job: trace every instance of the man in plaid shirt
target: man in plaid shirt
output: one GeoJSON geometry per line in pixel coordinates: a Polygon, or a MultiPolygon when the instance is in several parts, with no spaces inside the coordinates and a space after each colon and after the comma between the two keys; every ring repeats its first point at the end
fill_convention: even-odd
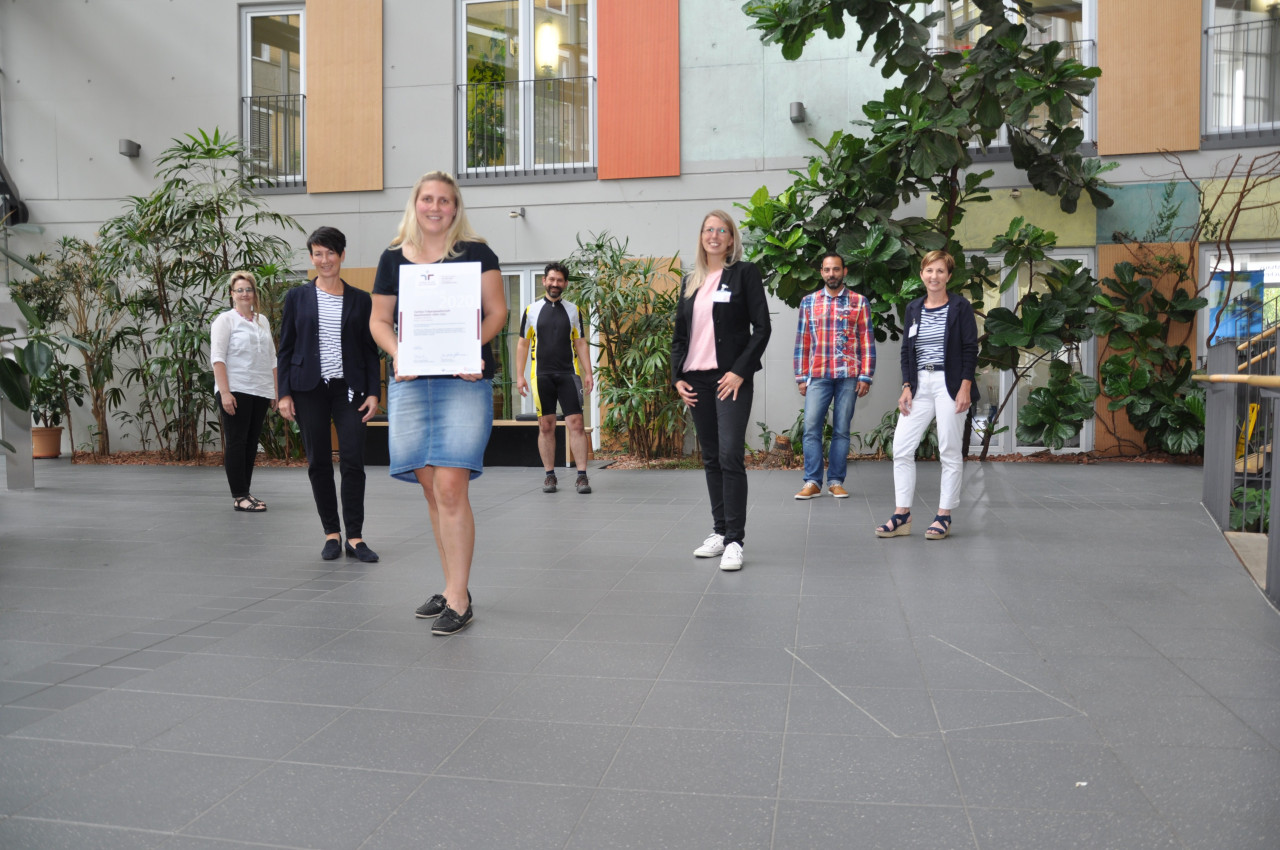
{"type": "Polygon", "coordinates": [[[825,287],[804,297],[800,305],[794,353],[794,369],[799,391],[805,397],[804,458],[804,485],[794,498],[807,501],[821,494],[824,468],[823,433],[828,411],[834,401],[833,428],[827,477],[829,491],[834,498],[847,498],[849,494],[843,486],[847,467],[851,423],[857,399],[869,391],[874,376],[876,353],[869,305],[866,299],[844,286],[845,266],[840,254],[829,252],[822,257],[820,270],[825,287]]]}

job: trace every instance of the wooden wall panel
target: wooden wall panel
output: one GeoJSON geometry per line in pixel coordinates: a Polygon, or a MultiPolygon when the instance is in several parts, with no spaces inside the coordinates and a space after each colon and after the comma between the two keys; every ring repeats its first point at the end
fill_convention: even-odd
{"type": "MultiPolygon", "coordinates": [[[[373,285],[377,267],[366,267],[356,268],[343,266],[340,277],[349,285],[367,292],[372,292],[373,285]]],[[[315,280],[315,273],[313,269],[307,273],[309,279],[315,280]]]]}
{"type": "Polygon", "coordinates": [[[1097,87],[1098,149],[1101,155],[1144,153],[1165,149],[1173,151],[1198,150],[1200,138],[1202,0],[1102,0],[1098,4],[1098,64],[1103,72],[1097,87]]]}
{"type": "MultiPolygon", "coordinates": [[[[1109,399],[1100,395],[1095,407],[1094,449],[1102,454],[1135,455],[1145,450],[1144,433],[1132,426],[1124,410],[1112,412],[1107,409],[1109,399]]],[[[1128,246],[1116,244],[1101,244],[1097,246],[1098,262],[1095,274],[1099,279],[1113,276],[1113,267],[1123,261],[1135,262],[1134,254],[1128,246]]],[[[1191,351],[1192,359],[1196,357],[1196,323],[1184,326],[1181,334],[1174,332],[1168,341],[1171,345],[1186,345],[1191,351]]],[[[1175,255],[1188,260],[1194,247],[1191,243],[1150,244],[1150,248],[1163,255],[1175,255]]],[[[1156,289],[1167,295],[1172,293],[1176,281],[1171,277],[1155,280],[1156,289]]],[[[1100,375],[1101,364],[1115,353],[1099,339],[1097,367],[1100,375]]]]}
{"type": "Polygon", "coordinates": [[[383,178],[382,0],[306,0],[306,148],[308,193],[382,190],[383,178]]]}
{"type": "Polygon", "coordinates": [[[676,176],[680,175],[679,0],[603,0],[597,6],[597,83],[598,175],[600,179],[676,176]]]}

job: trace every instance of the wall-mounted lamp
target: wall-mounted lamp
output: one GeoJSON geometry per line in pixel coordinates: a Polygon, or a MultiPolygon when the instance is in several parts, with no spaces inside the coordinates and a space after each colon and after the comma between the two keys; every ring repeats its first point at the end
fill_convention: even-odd
{"type": "Polygon", "coordinates": [[[1011,199],[1016,200],[1020,199],[1021,195],[1020,189],[1016,187],[1010,190],[1009,196],[1011,199]]]}
{"type": "Polygon", "coordinates": [[[790,103],[790,110],[789,117],[791,123],[796,124],[804,123],[806,119],[806,112],[803,102],[796,101],[790,103]]]}
{"type": "Polygon", "coordinates": [[[525,207],[519,207],[521,208],[509,210],[508,216],[512,219],[521,218],[525,217],[525,207]]]}
{"type": "Polygon", "coordinates": [[[124,156],[131,158],[137,158],[140,154],[140,144],[135,141],[128,139],[119,139],[119,153],[124,156]]]}

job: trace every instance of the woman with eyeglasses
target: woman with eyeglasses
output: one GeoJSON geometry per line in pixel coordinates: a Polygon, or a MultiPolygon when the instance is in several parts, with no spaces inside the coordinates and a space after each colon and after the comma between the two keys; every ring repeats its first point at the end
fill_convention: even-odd
{"type": "Polygon", "coordinates": [[[729,214],[715,209],[703,218],[694,271],[685,278],[677,307],[671,352],[673,385],[692,414],[701,449],[713,516],[713,532],[693,553],[698,558],[721,556],[720,569],[733,572],[742,568],[747,500],[747,479],[744,460],[745,437],[753,399],[753,375],[762,368],[761,360],[771,332],[770,316],[761,275],[753,263],[743,261],[740,235],[729,214]]]}
{"type": "Polygon", "coordinates": [[[267,318],[259,312],[255,276],[247,271],[235,271],[230,277],[230,290],[233,307],[215,318],[210,328],[211,357],[224,441],[224,466],[232,497],[234,510],[242,512],[263,512],[268,509],[265,503],[251,495],[250,486],[260,437],[267,410],[276,406],[277,391],[275,346],[267,318]]]}

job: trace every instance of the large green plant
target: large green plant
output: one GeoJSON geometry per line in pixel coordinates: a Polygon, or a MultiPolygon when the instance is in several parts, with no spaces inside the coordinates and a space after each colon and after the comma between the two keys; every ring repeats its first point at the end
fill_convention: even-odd
{"type": "MultiPolygon", "coordinates": [[[[1001,293],[1019,285],[1018,297],[1012,309],[998,305],[986,311],[978,364],[1006,371],[1013,377],[1003,398],[994,401],[997,410],[990,421],[998,422],[1004,409],[1040,365],[1049,362],[1048,384],[1032,389],[1018,415],[1017,437],[1021,443],[1059,449],[1079,433],[1085,421],[1093,416],[1093,401],[1099,392],[1096,380],[1069,368],[1067,362],[1082,362],[1080,345],[1094,335],[1089,315],[1099,288],[1091,273],[1076,260],[1061,262],[1048,258],[1057,241],[1055,234],[1027,223],[1021,217],[1014,219],[1006,233],[996,238],[988,252],[1002,254],[1002,265],[1007,271],[997,287],[1001,293]]],[[[997,429],[982,429],[981,459],[985,459],[997,429]]]]}
{"type": "MultiPolygon", "coordinates": [[[[53,341],[36,312],[21,297],[13,296],[13,301],[21,312],[28,325],[26,332],[20,332],[18,328],[0,324],[0,402],[11,404],[20,410],[30,410],[32,398],[28,379],[40,379],[52,368],[55,361],[53,341]]],[[[16,450],[12,444],[0,438],[0,446],[11,452],[16,450]]]]}
{"type": "Polygon", "coordinates": [[[847,16],[859,31],[859,49],[873,43],[872,65],[881,65],[884,76],[901,82],[863,107],[866,138],[837,131],[803,171],[792,172],[796,182],[775,197],[763,189],[753,196],[743,225],[750,251],[766,273],[769,287],[792,306],[822,283],[813,270],[822,252],[834,249],[855,258],[847,281],[871,300],[884,332],[896,337],[900,327],[889,307],[903,301],[902,289],[922,252],[947,248],[960,263],[951,288],[968,287],[978,299],[987,280],[987,263],[966,264],[954,233],[970,205],[990,199],[983,183],[993,172],[970,172],[974,147],[991,145],[1003,127],[1008,131],[1015,164],[1034,188],[1057,197],[1063,211],[1074,211],[1083,193],[1099,208],[1112,205],[1099,176],[1107,167],[1079,155],[1083,132],[1070,124],[1100,72],[1062,54],[1061,44],[1029,45],[1029,25],[1009,20],[1010,5],[1024,18],[1033,12],[1027,0],[974,0],[988,31],[968,50],[931,51],[928,29],[942,17],[939,12],[915,18],[916,7],[930,8],[919,0],[753,0],[742,6],[765,43],[777,43],[787,59],[799,58],[807,41],[820,30],[832,38],[844,37],[847,16]],[[897,215],[900,206],[923,195],[939,202],[933,219],[897,215]]]}
{"type": "Polygon", "coordinates": [[[582,308],[591,327],[598,332],[600,353],[595,371],[605,409],[603,425],[608,429],[626,438],[629,451],[645,459],[680,455],[686,430],[685,409],[671,383],[670,347],[681,271],[675,260],[630,257],[625,243],[605,232],[577,239],[578,247],[566,262],[571,272],[569,298],[582,308]]]}
{"type": "Polygon", "coordinates": [[[109,415],[123,400],[123,390],[114,384],[114,357],[122,341],[120,330],[128,314],[115,281],[107,272],[102,252],[89,241],[73,237],[62,237],[52,255],[42,254],[29,259],[39,272],[32,280],[13,283],[13,289],[28,299],[40,312],[42,303],[46,325],[61,327],[75,343],[83,362],[83,369],[75,369],[75,380],[87,391],[93,420],[93,451],[100,456],[110,454],[109,415]]]}
{"type": "MultiPolygon", "coordinates": [[[[1083,194],[1099,209],[1112,205],[1100,175],[1111,167],[1080,156],[1083,132],[1071,122],[1101,72],[1063,54],[1061,43],[1030,44],[1030,24],[1019,22],[1033,15],[1033,5],[1025,0],[974,0],[986,31],[970,49],[936,51],[929,47],[929,29],[942,17],[921,0],[753,0],[742,7],[765,43],[777,43],[787,59],[799,58],[807,41],[822,30],[831,38],[843,38],[848,18],[859,32],[858,48],[875,47],[871,62],[899,83],[863,107],[862,136],[837,131],[801,171],[793,171],[794,183],[775,196],[763,187],[753,195],[743,225],[749,251],[761,266],[771,291],[793,306],[822,283],[815,270],[822,253],[833,248],[849,258],[848,284],[870,299],[878,339],[897,338],[901,331],[898,309],[920,292],[915,270],[920,256],[931,250],[947,250],[957,262],[950,289],[967,292],[979,311],[989,306],[979,364],[1014,371],[1013,387],[999,405],[1002,410],[1035,363],[1085,339],[1089,332],[1081,312],[1089,306],[1095,284],[1087,272],[1057,267],[1038,287],[1035,275],[1012,310],[984,304],[985,295],[1009,288],[1020,263],[1041,261],[1050,236],[1018,218],[990,250],[1012,256],[1015,273],[998,283],[985,256],[969,257],[955,235],[971,206],[991,199],[985,184],[993,171],[972,171],[974,150],[992,145],[1002,129],[1008,134],[1014,165],[1033,188],[1056,197],[1063,212],[1074,212],[1083,194]],[[937,203],[932,218],[899,215],[901,206],[923,196],[937,203]]],[[[1053,381],[1036,396],[1031,416],[1046,415],[1045,393],[1087,391],[1089,381],[1079,374],[1069,381],[1053,381]]],[[[1054,429],[1046,435],[1054,447],[1066,429],[1054,429]]],[[[993,430],[984,430],[984,457],[993,430]]],[[[1060,407],[1071,408],[1074,400],[1063,397],[1060,407]]]]}
{"type": "Polygon", "coordinates": [[[134,283],[126,301],[133,321],[123,330],[133,362],[123,375],[126,384],[137,385],[138,409],[125,413],[125,419],[133,424],[144,447],[153,441],[182,459],[192,459],[211,437],[213,382],[207,356],[208,326],[214,314],[226,306],[225,283],[231,270],[248,269],[269,274],[272,268],[287,267],[293,251],[282,234],[302,230],[290,216],[272,212],[254,192],[256,186],[244,167],[245,155],[240,142],[215,130],[211,134],[201,130],[177,140],[156,159],[161,185],[149,195],[129,197],[124,212],[103,224],[102,246],[109,256],[111,272],[134,283]]]}
{"type": "MultiPolygon", "coordinates": [[[[1092,321],[1099,336],[1104,337],[1114,353],[1101,364],[1102,392],[1111,398],[1107,406],[1109,411],[1125,410],[1131,425],[1143,431],[1146,448],[1166,451],[1173,454],[1193,454],[1202,450],[1204,438],[1205,392],[1191,380],[1192,364],[1188,346],[1169,343],[1172,329],[1187,326],[1207,301],[1175,283],[1168,296],[1157,288],[1152,279],[1129,261],[1115,265],[1114,276],[1101,280],[1103,292],[1097,296],[1098,310],[1092,321]]],[[[1180,259],[1150,257],[1145,268],[1157,278],[1172,273],[1178,279],[1175,267],[1183,263],[1180,259]]]]}

